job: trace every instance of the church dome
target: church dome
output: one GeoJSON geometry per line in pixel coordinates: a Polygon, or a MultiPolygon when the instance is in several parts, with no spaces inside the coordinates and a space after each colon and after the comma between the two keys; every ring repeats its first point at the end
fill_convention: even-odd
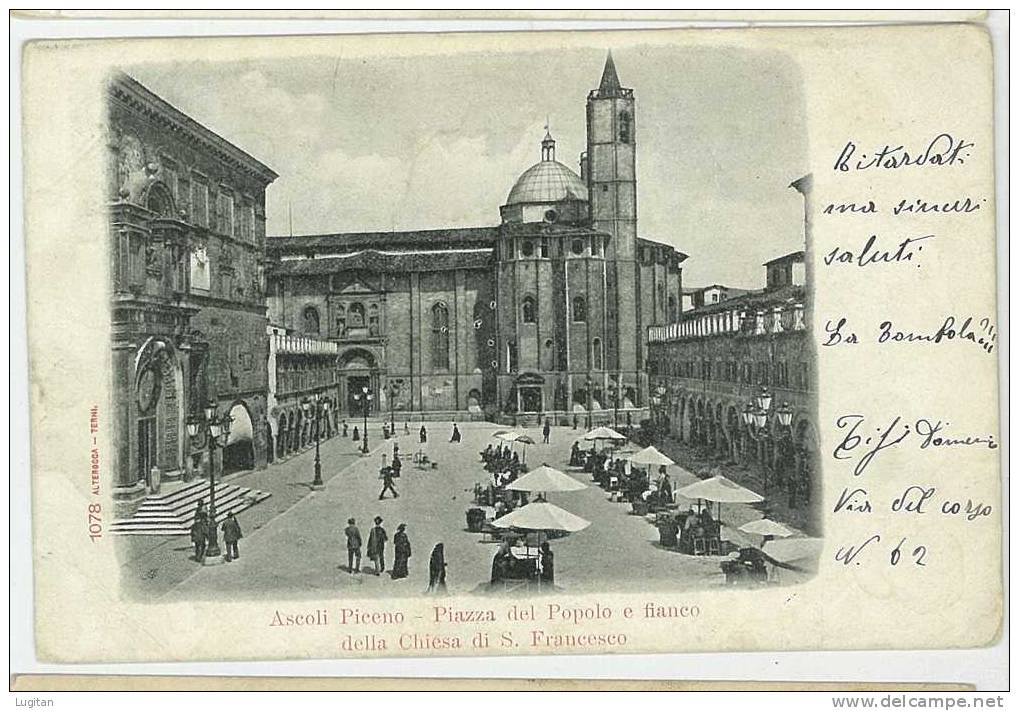
{"type": "Polygon", "coordinates": [[[506,201],[506,205],[512,205],[530,203],[545,203],[575,200],[588,201],[587,187],[581,178],[568,167],[554,160],[541,160],[523,173],[513,186],[506,201]]]}

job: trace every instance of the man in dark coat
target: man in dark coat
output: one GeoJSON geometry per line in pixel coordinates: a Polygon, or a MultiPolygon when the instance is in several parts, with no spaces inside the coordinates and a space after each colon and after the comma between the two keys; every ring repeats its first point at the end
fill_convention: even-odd
{"type": "Polygon", "coordinates": [[[222,525],[223,536],[226,547],[226,562],[239,558],[238,542],[242,536],[240,527],[233,512],[230,512],[222,525]]]}
{"type": "Polygon", "coordinates": [[[392,467],[383,467],[380,472],[380,475],[383,480],[383,487],[378,498],[380,500],[384,499],[387,491],[392,491],[393,497],[398,499],[399,495],[395,488],[393,483],[394,471],[392,467]]]}
{"type": "Polygon", "coordinates": [[[354,518],[348,519],[348,526],[343,530],[346,537],[348,560],[348,571],[352,574],[356,572],[360,572],[362,540],[361,535],[354,518]]]}
{"type": "Polygon", "coordinates": [[[402,465],[401,459],[397,453],[394,453],[391,466],[393,473],[393,478],[399,478],[401,473],[402,465]]]}
{"type": "Polygon", "coordinates": [[[208,535],[207,526],[207,517],[203,508],[199,508],[196,512],[194,520],[190,528],[190,537],[194,547],[194,556],[196,561],[200,563],[204,561],[208,535]]]}
{"type": "Polygon", "coordinates": [[[383,519],[377,515],[374,520],[374,525],[370,531],[366,551],[367,555],[372,561],[374,565],[374,572],[376,577],[385,571],[385,545],[388,540],[388,536],[382,525],[383,519]]]}
{"type": "Polygon", "coordinates": [[[427,432],[426,428],[423,424],[419,431],[419,443],[427,443],[427,432]]]}
{"type": "Polygon", "coordinates": [[[461,434],[458,428],[456,423],[452,423],[452,431],[450,441],[452,443],[461,443],[461,434]]]}
{"type": "Polygon", "coordinates": [[[544,422],[543,431],[543,443],[548,444],[549,442],[550,434],[551,430],[550,421],[547,417],[544,422]]]}

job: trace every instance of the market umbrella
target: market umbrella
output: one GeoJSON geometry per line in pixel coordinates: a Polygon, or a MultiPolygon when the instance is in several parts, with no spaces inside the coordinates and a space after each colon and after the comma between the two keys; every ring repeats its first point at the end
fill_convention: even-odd
{"type": "Polygon", "coordinates": [[[518,432],[510,430],[511,431],[499,431],[492,435],[505,441],[511,442],[515,441],[517,437],[522,436],[518,432]]]}
{"type": "Polygon", "coordinates": [[[775,538],[786,538],[795,535],[796,531],[787,527],[780,523],[771,520],[767,518],[763,518],[746,523],[738,528],[739,530],[748,533],[764,536],[771,536],[775,538]]]}
{"type": "MultiPolygon", "coordinates": [[[[590,522],[552,504],[543,501],[528,504],[493,521],[492,526],[499,528],[513,529],[527,531],[537,531],[539,535],[550,531],[577,532],[589,526],[590,522]]],[[[539,589],[541,584],[539,575],[538,580],[539,589]]]]}
{"type": "Polygon", "coordinates": [[[494,437],[500,437],[506,434],[510,431],[506,430],[498,430],[492,433],[493,438],[494,437]]]}
{"type": "MultiPolygon", "coordinates": [[[[536,443],[534,439],[527,435],[519,435],[512,441],[518,442],[525,445],[532,445],[536,443]]],[[[523,463],[526,463],[526,447],[524,451],[523,463]]]]}
{"type": "Polygon", "coordinates": [[[802,537],[768,541],[762,547],[761,551],[777,562],[799,570],[811,570],[816,569],[817,562],[823,547],[823,540],[819,538],[802,537]]]}
{"type": "Polygon", "coordinates": [[[518,491],[547,493],[548,492],[557,492],[574,491],[587,488],[585,484],[581,483],[564,473],[545,464],[543,464],[532,471],[520,477],[508,485],[507,489],[518,491]]]}
{"type": "Polygon", "coordinates": [[[749,504],[763,502],[763,497],[721,475],[708,479],[696,482],[680,489],[676,492],[684,498],[702,500],[718,503],[718,516],[720,520],[720,509],[722,503],[744,503],[749,504]]]}
{"type": "Polygon", "coordinates": [[[758,503],[764,501],[763,497],[723,476],[716,476],[709,479],[699,481],[679,489],[677,493],[688,499],[701,499],[714,502],[725,503],[758,503]]]}
{"type": "Polygon", "coordinates": [[[576,532],[584,529],[589,526],[590,522],[548,502],[541,501],[530,503],[507,514],[493,521],[492,526],[499,528],[510,528],[533,531],[553,531],[576,532]]]}
{"type": "Polygon", "coordinates": [[[608,427],[600,426],[583,435],[583,439],[591,441],[604,440],[625,441],[627,438],[623,435],[608,427]]]}
{"type": "Polygon", "coordinates": [[[630,459],[632,464],[645,465],[649,465],[670,466],[676,464],[673,460],[659,451],[654,446],[650,446],[633,455],[630,459]]]}

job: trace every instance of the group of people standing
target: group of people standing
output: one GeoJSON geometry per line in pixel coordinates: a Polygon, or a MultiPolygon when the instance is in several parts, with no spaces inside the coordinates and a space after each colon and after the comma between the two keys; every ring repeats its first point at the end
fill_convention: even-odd
{"type": "MultiPolygon", "coordinates": [[[[205,506],[204,500],[199,500],[196,509],[193,522],[190,528],[190,536],[194,549],[194,559],[200,563],[204,563],[209,543],[216,537],[216,524],[211,518],[205,506]]],[[[240,557],[238,544],[242,534],[240,527],[233,512],[229,512],[221,527],[226,548],[225,561],[230,562],[240,557]]]]}
{"type": "MultiPolygon", "coordinates": [[[[381,516],[376,516],[372,527],[369,532],[365,553],[373,565],[372,575],[381,576],[386,570],[386,545],[389,540],[388,534],[383,526],[384,520],[381,516]]],[[[397,527],[392,539],[394,554],[393,566],[390,572],[391,580],[407,578],[409,574],[408,565],[413,553],[405,523],[401,523],[397,527]]],[[[361,573],[361,565],[363,540],[355,518],[349,518],[344,533],[346,539],[348,571],[351,575],[361,573]]],[[[443,543],[438,543],[433,549],[429,563],[429,592],[443,592],[446,588],[446,568],[443,543]]]]}

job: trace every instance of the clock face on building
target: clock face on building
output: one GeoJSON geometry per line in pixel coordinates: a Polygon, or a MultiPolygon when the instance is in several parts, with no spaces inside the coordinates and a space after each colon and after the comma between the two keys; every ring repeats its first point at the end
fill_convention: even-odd
{"type": "Polygon", "coordinates": [[[137,399],[139,410],[144,413],[150,410],[158,398],[160,383],[155,371],[151,367],[145,369],[141,374],[138,380],[137,393],[137,399]]]}

